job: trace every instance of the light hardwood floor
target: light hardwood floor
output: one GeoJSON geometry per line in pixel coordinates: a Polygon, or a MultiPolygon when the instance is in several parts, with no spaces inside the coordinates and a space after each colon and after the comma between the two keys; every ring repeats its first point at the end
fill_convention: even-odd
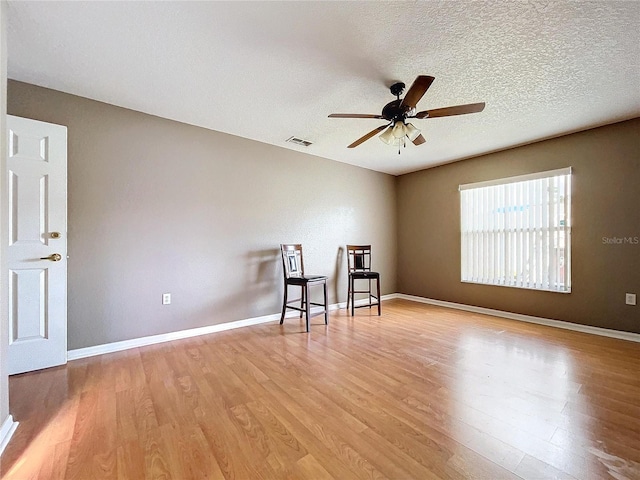
{"type": "Polygon", "coordinates": [[[236,478],[347,479],[525,478],[536,479],[640,479],[640,344],[398,300],[385,301],[381,318],[361,308],[352,319],[342,311],[333,313],[327,328],[317,316],[308,335],[298,318],[251,327],[70,362],[67,366],[10,378],[11,411],[20,425],[1,460],[2,479],[146,479],[236,478]]]}

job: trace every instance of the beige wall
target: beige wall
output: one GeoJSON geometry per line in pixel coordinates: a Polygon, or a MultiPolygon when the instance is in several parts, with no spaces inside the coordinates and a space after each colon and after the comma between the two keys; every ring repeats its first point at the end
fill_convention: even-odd
{"type": "Polygon", "coordinates": [[[18,82],[9,81],[8,113],[68,126],[68,245],[69,249],[68,344],[71,349],[271,314],[280,312],[282,297],[282,274],[278,247],[280,243],[303,243],[306,271],[330,276],[330,302],[346,300],[346,265],[338,250],[347,243],[373,243],[375,267],[381,271],[383,294],[395,292],[396,245],[395,182],[392,176],[205,129],[18,82]],[[172,305],[160,305],[163,292],[172,293],[172,305]]]}
{"type": "Polygon", "coordinates": [[[394,178],[390,176],[18,82],[9,81],[8,113],[69,126],[69,349],[84,347],[279,312],[282,292],[278,243],[303,242],[307,270],[331,276],[331,302],[345,301],[345,266],[338,249],[346,243],[373,243],[375,267],[382,272],[383,293],[398,292],[632,332],[640,332],[640,308],[624,305],[624,292],[640,293],[640,245],[603,245],[602,236],[640,236],[640,218],[635,206],[640,205],[640,120],[630,121],[394,178]],[[459,283],[459,184],[563,167],[573,166],[573,291],[569,295],[459,283]],[[161,306],[161,293],[172,292],[172,306],[161,306]]]}
{"type": "MultiPolygon", "coordinates": [[[[7,193],[6,184],[6,137],[3,133],[0,137],[0,185],[3,185],[0,189],[0,242],[0,428],[9,414],[8,395],[8,379],[6,358],[8,343],[8,313],[7,309],[8,295],[8,268],[6,256],[6,243],[4,239],[8,237],[7,233],[8,221],[6,214],[7,193]]],[[[0,132],[5,132],[6,124],[6,78],[7,68],[6,25],[6,1],[0,0],[0,132]]]]}
{"type": "Polygon", "coordinates": [[[402,176],[397,179],[398,233],[398,291],[402,293],[607,328],[640,333],[640,306],[625,306],[625,292],[636,293],[640,300],[640,244],[606,245],[601,237],[640,237],[640,119],[628,121],[402,176]],[[564,294],[460,283],[459,184],[475,182],[559,168],[573,166],[572,293],[564,294]]]}

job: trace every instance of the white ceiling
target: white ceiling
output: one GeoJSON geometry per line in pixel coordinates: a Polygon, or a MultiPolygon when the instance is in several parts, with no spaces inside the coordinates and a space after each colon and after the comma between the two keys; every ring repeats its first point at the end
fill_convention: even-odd
{"type": "Polygon", "coordinates": [[[391,174],[399,174],[597,126],[640,116],[640,2],[600,1],[591,2],[541,1],[499,1],[481,2],[453,1],[399,2],[8,2],[8,71],[11,78],[207,128],[391,174]],[[418,110],[485,101],[488,107],[480,114],[413,121],[428,141],[419,147],[409,143],[398,156],[397,149],[373,138],[352,150],[345,146],[385,122],[369,119],[328,119],[328,113],[380,113],[383,106],[394,98],[387,88],[395,81],[404,81],[408,88],[419,73],[437,78],[418,106],[418,110]],[[314,143],[306,148],[284,142],[292,135],[314,143]]]}

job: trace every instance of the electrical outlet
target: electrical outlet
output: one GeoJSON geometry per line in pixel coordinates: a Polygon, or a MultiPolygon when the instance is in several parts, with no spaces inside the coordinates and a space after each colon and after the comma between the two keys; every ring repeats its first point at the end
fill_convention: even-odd
{"type": "Polygon", "coordinates": [[[630,293],[626,293],[626,301],[625,301],[627,305],[631,305],[635,306],[636,304],[636,294],[630,293]]]}
{"type": "Polygon", "coordinates": [[[171,304],[171,294],[169,293],[164,293],[162,296],[162,303],[163,305],[167,305],[171,304]]]}

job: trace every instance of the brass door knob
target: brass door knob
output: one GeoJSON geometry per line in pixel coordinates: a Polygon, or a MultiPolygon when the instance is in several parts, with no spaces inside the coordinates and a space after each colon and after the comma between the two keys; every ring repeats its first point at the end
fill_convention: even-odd
{"type": "Polygon", "coordinates": [[[55,253],[47,257],[42,257],[39,259],[43,260],[60,261],[62,258],[61,254],[55,253]]]}
{"type": "Polygon", "coordinates": [[[61,234],[58,232],[51,232],[50,235],[51,238],[56,239],[60,238],[61,234]]]}

